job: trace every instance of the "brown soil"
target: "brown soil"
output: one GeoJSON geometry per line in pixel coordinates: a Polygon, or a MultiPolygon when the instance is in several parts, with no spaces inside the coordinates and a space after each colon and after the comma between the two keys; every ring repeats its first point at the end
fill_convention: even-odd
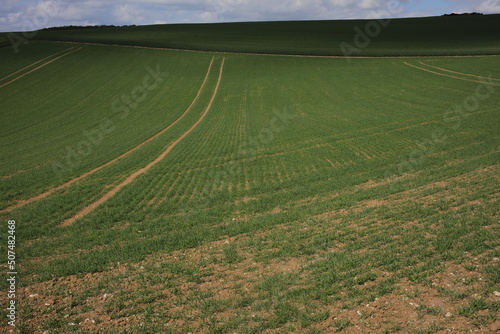
{"type": "MultiPolygon", "coordinates": [[[[126,266],[118,264],[114,269],[100,273],[58,278],[19,289],[19,297],[31,310],[32,316],[28,321],[29,328],[41,331],[42,325],[55,316],[56,309],[63,313],[66,322],[87,333],[96,333],[100,330],[115,331],[129,329],[144,322],[143,314],[146,304],[128,305],[142,295],[138,291],[159,295],[159,299],[150,304],[156,314],[162,314],[174,331],[184,328],[201,328],[194,333],[204,333],[200,304],[206,302],[223,303],[238,300],[243,295],[261,300],[259,284],[275,275],[304,275],[304,269],[313,263],[318,255],[311,257],[303,256],[272,260],[268,263],[255,261],[259,251],[245,245],[272,241],[274,233],[286,234],[305,229],[304,224],[278,225],[273,230],[250,235],[242,235],[212,242],[195,248],[173,252],[153,254],[140,263],[126,266]],[[174,280],[176,289],[166,288],[163,284],[150,285],[144,291],[144,278],[163,266],[174,264],[193,266],[201,273],[209,273],[198,283],[190,282],[181,277],[162,274],[165,281],[174,280]],[[242,259],[235,263],[224,263],[223,248],[229,244],[238,249],[242,259]],[[116,301],[124,295],[132,299],[119,303],[124,313],[139,308],[140,312],[135,315],[116,316],[116,301]],[[109,314],[108,309],[114,309],[114,317],[109,314]],[[86,295],[85,300],[79,299],[79,295],[86,295]]],[[[322,306],[321,311],[329,311],[330,317],[314,325],[323,333],[336,333],[338,320],[349,321],[350,325],[340,333],[404,333],[423,332],[427,329],[441,328],[431,333],[496,333],[499,327],[498,320],[479,327],[459,313],[459,308],[469,302],[483,286],[484,278],[479,268],[483,259],[471,257],[467,262],[459,265],[454,263],[442,263],[445,269],[433,276],[427,285],[415,283],[405,278],[399,279],[395,290],[370,302],[347,308],[336,302],[322,306]],[[464,294],[465,298],[453,298],[442,291],[464,294]],[[478,266],[478,270],[464,270],[465,264],[478,266]]],[[[217,312],[211,315],[221,322],[228,322],[236,316],[237,307],[217,312]]],[[[238,312],[251,312],[255,317],[268,318],[273,316],[268,309],[259,311],[251,308],[242,309],[238,312]]],[[[499,315],[487,309],[479,311],[478,316],[484,318],[493,318],[499,315]]],[[[484,298],[489,302],[500,302],[500,297],[493,293],[484,298]]],[[[286,332],[293,333],[308,332],[300,327],[286,332]]],[[[390,277],[390,273],[378,272],[379,279],[390,277]]],[[[283,332],[283,328],[264,332],[266,333],[283,332]]],[[[270,252],[269,248],[260,252],[270,252]]]]}
{"type": "MultiPolygon", "coordinates": [[[[309,274],[308,267],[322,259],[325,253],[339,250],[345,246],[337,242],[329,248],[307,256],[279,257],[261,261],[271,253],[280,253],[275,241],[278,236],[285,243],[302,231],[312,231],[311,237],[335,231],[341,223],[330,220],[312,225],[305,221],[276,225],[271,229],[215,241],[193,248],[167,253],[152,254],[140,263],[121,265],[101,273],[64,277],[19,288],[19,298],[31,311],[31,318],[27,320],[29,328],[41,331],[46,322],[57,317],[55,311],[64,313],[64,320],[85,332],[95,333],[101,330],[114,331],[131,329],[143,323],[147,308],[153,310],[174,333],[188,328],[194,333],[206,333],[207,318],[203,314],[203,304],[221,303],[229,307],[211,312],[211,317],[221,323],[228,323],[240,315],[270,320],[274,316],[272,309],[257,310],[254,303],[249,307],[236,306],[244,295],[258,303],[266,300],[261,285],[275,276],[290,275],[301,277],[290,289],[299,288],[309,274]],[[172,274],[163,267],[188,266],[202,278],[196,283],[182,274],[172,274]],[[238,260],[228,263],[223,250],[229,246],[237,250],[238,260]],[[158,299],[151,302],[137,304],[137,300],[148,294],[158,295],[158,299]],[[154,279],[155,274],[161,283],[148,283],[147,278],[154,279]],[[170,282],[171,289],[162,283],[170,282]]],[[[320,305],[320,311],[329,311],[330,317],[313,325],[320,333],[338,333],[336,326],[341,321],[348,321],[349,325],[340,333],[498,333],[500,326],[498,313],[491,309],[478,310],[473,318],[461,315],[460,309],[476,298],[482,298],[491,305],[500,302],[500,289],[488,290],[490,282],[485,275],[485,269],[498,264],[500,260],[484,255],[465,254],[465,260],[461,263],[450,262],[442,263],[438,272],[430,275],[426,283],[415,283],[404,277],[397,278],[395,290],[374,300],[346,308],[341,301],[320,305]]],[[[490,179],[499,166],[492,166],[428,184],[397,195],[389,195],[390,205],[403,205],[409,201],[432,201],[456,193],[457,186],[463,187],[480,179],[490,179]],[[432,198],[426,194],[428,189],[442,189],[432,198]]],[[[349,209],[364,210],[386,204],[382,201],[366,200],[349,209]]],[[[295,325],[291,329],[280,327],[263,333],[304,333],[308,330],[295,325]]],[[[377,280],[389,278],[394,274],[376,271],[377,280]]],[[[362,227],[364,219],[352,222],[352,228],[362,227]]],[[[480,205],[481,201],[469,201],[466,205],[480,205]]],[[[245,324],[256,327],[259,320],[245,324]]],[[[413,225],[419,222],[406,222],[413,225]]]]}

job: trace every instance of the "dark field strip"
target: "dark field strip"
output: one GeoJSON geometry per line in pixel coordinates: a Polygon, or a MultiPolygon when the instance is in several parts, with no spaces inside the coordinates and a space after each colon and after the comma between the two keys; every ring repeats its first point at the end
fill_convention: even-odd
{"type": "Polygon", "coordinates": [[[384,23],[384,27],[376,20],[314,21],[229,23],[211,24],[179,24],[132,27],[83,29],[54,31],[38,31],[36,38],[43,40],[113,44],[150,47],[160,47],[204,51],[241,52],[257,53],[343,56],[347,53],[356,56],[418,56],[500,54],[500,47],[496,33],[499,29],[498,15],[483,15],[485,16],[439,17],[389,20],[389,24],[384,23]],[[369,41],[360,48],[355,43],[355,39],[358,34],[356,28],[363,32],[370,25],[377,24],[381,31],[372,38],[366,37],[369,41]]]}

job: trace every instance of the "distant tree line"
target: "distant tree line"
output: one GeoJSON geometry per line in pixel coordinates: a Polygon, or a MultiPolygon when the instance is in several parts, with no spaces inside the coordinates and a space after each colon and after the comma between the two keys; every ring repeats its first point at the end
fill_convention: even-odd
{"type": "Polygon", "coordinates": [[[50,27],[39,29],[39,31],[54,30],[66,30],[81,29],[100,28],[107,28],[126,27],[133,27],[136,25],[125,25],[121,26],[109,25],[93,25],[83,26],[69,25],[65,25],[67,26],[50,27]]]}
{"type": "Polygon", "coordinates": [[[469,13],[454,13],[441,15],[444,16],[456,16],[473,15],[483,15],[483,13],[473,12],[469,13]]]}

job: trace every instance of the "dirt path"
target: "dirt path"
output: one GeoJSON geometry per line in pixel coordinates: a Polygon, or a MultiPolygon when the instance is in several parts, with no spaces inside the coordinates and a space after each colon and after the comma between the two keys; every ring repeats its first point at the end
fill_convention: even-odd
{"type": "Polygon", "coordinates": [[[205,77],[195,97],[189,106],[179,118],[162,130],[151,137],[142,142],[138,145],[117,157],[100,166],[93,169],[61,185],[50,189],[34,197],[24,200],[22,200],[13,205],[6,208],[0,211],[0,213],[7,212],[25,205],[42,199],[50,195],[56,191],[67,187],[104,168],[114,163],[120,159],[130,154],[143,146],[147,143],[166,132],[168,130],[181,120],[191,109],[199,98],[204,87],[208,79],[213,63],[214,59],[213,56],[210,63],[205,77]]]}
{"type": "Polygon", "coordinates": [[[222,54],[254,55],[265,56],[299,57],[310,58],[326,58],[341,59],[345,58],[358,59],[389,59],[412,58],[462,58],[485,57],[499,57],[500,55],[445,55],[423,56],[362,56],[318,55],[283,54],[271,53],[238,52],[234,51],[210,51],[189,49],[185,49],[162,47],[151,47],[135,45],[128,45],[105,43],[77,42],[69,41],[42,40],[48,42],[53,42],[71,44],[78,44],[91,45],[106,46],[121,47],[136,48],[158,50],[192,52],[196,52],[222,54]]]}
{"type": "Polygon", "coordinates": [[[49,64],[65,56],[78,51],[82,49],[84,47],[78,47],[80,48],[71,51],[53,59],[29,71],[5,83],[0,85],[0,89],[1,88],[25,76],[49,64]]]}
{"type": "Polygon", "coordinates": [[[10,77],[11,76],[16,74],[22,71],[39,63],[60,53],[68,51],[74,48],[75,47],[72,47],[65,50],[60,51],[46,57],[31,64],[21,69],[6,76],[0,79],[0,81],[2,81],[10,77]]]}
{"type": "MultiPolygon", "coordinates": [[[[447,77],[461,80],[466,81],[474,82],[484,84],[486,84],[486,82],[477,80],[463,78],[446,74],[441,73],[424,68],[405,62],[402,62],[407,65],[415,68],[421,70],[435,74],[447,77]]],[[[498,84],[488,83],[488,85],[500,86],[500,84],[498,84]]]]}
{"type": "Polygon", "coordinates": [[[223,58],[220,68],[218,80],[211,98],[199,119],[185,132],[177,139],[173,142],[154,160],[144,167],[130,175],[126,179],[106,193],[103,197],[84,208],[78,213],[62,222],[59,226],[66,226],[70,225],[78,219],[83,217],[108,200],[123,188],[134,181],[139,176],[145,173],[162,160],[167,155],[171,152],[173,148],[196,128],[202,121],[210,110],[219,88],[222,76],[225,60],[225,58],[223,58]]]}
{"type": "Polygon", "coordinates": [[[451,73],[459,74],[461,75],[474,77],[484,79],[498,81],[500,81],[500,79],[484,77],[460,72],[450,70],[435,66],[424,63],[420,61],[418,62],[421,64],[430,67],[440,70],[445,71],[451,73]]]}

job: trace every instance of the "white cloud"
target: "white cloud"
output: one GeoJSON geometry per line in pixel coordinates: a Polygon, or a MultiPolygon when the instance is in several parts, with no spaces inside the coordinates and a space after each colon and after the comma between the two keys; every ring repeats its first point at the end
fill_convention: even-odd
{"type": "Polygon", "coordinates": [[[355,3],[355,0],[330,0],[328,3],[333,6],[337,6],[344,7],[352,4],[355,3]]]}
{"type": "Polygon", "coordinates": [[[480,12],[486,14],[491,14],[500,13],[500,0],[446,0],[447,3],[449,3],[452,9],[447,12],[480,12]]]}
{"type": "Polygon", "coordinates": [[[205,11],[198,15],[200,21],[203,22],[212,22],[217,21],[218,17],[217,17],[216,13],[215,13],[211,11],[205,11]]]}
{"type": "Polygon", "coordinates": [[[378,0],[362,0],[360,4],[358,4],[359,9],[360,8],[367,9],[375,9],[380,7],[380,1],[378,0]]]}
{"type": "Polygon", "coordinates": [[[500,13],[500,0],[485,0],[487,1],[483,1],[477,8],[477,11],[487,13],[500,13]]]}
{"type": "Polygon", "coordinates": [[[135,23],[135,21],[136,17],[134,16],[132,7],[126,4],[127,5],[121,5],[117,8],[113,10],[113,13],[116,18],[119,22],[124,22],[135,23]]]}

